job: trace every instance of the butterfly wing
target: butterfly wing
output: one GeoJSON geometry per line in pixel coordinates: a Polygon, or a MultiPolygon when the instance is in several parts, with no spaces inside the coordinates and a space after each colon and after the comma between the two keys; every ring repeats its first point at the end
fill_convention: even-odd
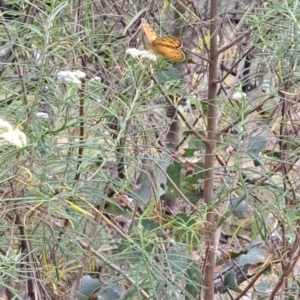
{"type": "Polygon", "coordinates": [[[146,36],[148,40],[149,44],[152,44],[154,40],[158,39],[156,34],[148,22],[143,18],[141,20],[141,25],[146,36]]]}
{"type": "Polygon", "coordinates": [[[159,38],[155,39],[152,43],[153,46],[158,45],[163,45],[165,47],[173,48],[178,49],[182,48],[182,44],[183,44],[181,39],[173,37],[162,37],[164,38],[159,38]]]}
{"type": "Polygon", "coordinates": [[[164,38],[159,38],[153,41],[151,45],[152,50],[157,54],[162,56],[167,59],[179,61],[183,61],[185,59],[185,55],[183,51],[179,49],[182,47],[182,40],[178,38],[172,37],[162,37],[164,38]]]}
{"type": "Polygon", "coordinates": [[[161,44],[155,44],[157,45],[152,45],[152,48],[153,52],[167,59],[178,61],[182,61],[185,59],[185,55],[183,51],[179,49],[173,48],[168,47],[161,44]]]}
{"type": "Polygon", "coordinates": [[[169,37],[157,38],[156,34],[148,22],[143,18],[141,20],[141,25],[146,36],[148,40],[150,46],[155,53],[167,59],[179,61],[183,61],[185,59],[185,55],[183,51],[180,50],[183,44],[181,39],[173,37],[169,37]]]}

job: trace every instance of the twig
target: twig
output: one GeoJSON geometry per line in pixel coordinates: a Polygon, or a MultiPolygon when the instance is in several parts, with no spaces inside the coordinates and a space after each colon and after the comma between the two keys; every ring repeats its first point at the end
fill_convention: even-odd
{"type": "Polygon", "coordinates": [[[255,283],[262,274],[270,268],[270,264],[268,262],[252,279],[249,283],[247,287],[235,298],[234,299],[234,300],[238,300],[242,298],[250,289],[255,283]]]}
{"type": "Polygon", "coordinates": [[[154,77],[155,76],[151,75],[151,78],[155,83],[160,91],[167,101],[169,105],[176,109],[177,113],[185,124],[192,132],[192,133],[202,141],[203,141],[203,143],[207,144],[207,139],[203,136],[201,135],[196,131],[194,129],[189,123],[184,116],[182,112],[178,110],[176,106],[171,99],[163,90],[157,81],[154,77]]]}
{"type": "MultiPolygon", "coordinates": [[[[93,255],[104,261],[108,266],[122,275],[126,278],[128,282],[135,286],[137,286],[136,283],[130,276],[123,272],[123,270],[121,269],[116,265],[112,263],[98,252],[87,244],[82,241],[78,239],[77,240],[82,247],[86,250],[90,251],[93,255]]],[[[150,299],[150,297],[143,289],[139,289],[139,290],[143,296],[147,299],[150,299]]]]}
{"type": "Polygon", "coordinates": [[[281,287],[284,280],[292,271],[296,263],[298,262],[300,255],[299,239],[296,237],[294,242],[293,243],[293,249],[297,248],[296,249],[296,251],[292,254],[294,254],[289,261],[290,262],[286,269],[282,274],[272,292],[269,298],[271,300],[273,300],[277,294],[278,291],[281,287]]]}

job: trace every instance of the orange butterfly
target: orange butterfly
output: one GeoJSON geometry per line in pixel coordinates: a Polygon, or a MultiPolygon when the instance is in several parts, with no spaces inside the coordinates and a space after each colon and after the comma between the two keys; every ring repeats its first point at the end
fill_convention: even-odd
{"type": "Polygon", "coordinates": [[[148,22],[143,18],[141,20],[141,24],[144,32],[148,40],[148,42],[153,52],[169,60],[182,61],[185,59],[185,55],[183,51],[179,49],[181,49],[183,44],[181,39],[173,37],[168,37],[158,38],[156,34],[148,22]]]}

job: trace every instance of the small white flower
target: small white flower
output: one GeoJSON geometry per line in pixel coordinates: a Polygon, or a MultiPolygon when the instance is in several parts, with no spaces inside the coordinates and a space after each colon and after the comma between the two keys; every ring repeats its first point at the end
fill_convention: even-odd
{"type": "Polygon", "coordinates": [[[149,51],[136,49],[137,48],[130,48],[126,50],[126,54],[127,54],[133,57],[133,58],[137,58],[140,57],[142,59],[146,59],[154,61],[157,61],[157,59],[156,55],[149,51]]]}
{"type": "Polygon", "coordinates": [[[48,119],[49,117],[48,113],[41,112],[37,112],[36,115],[37,117],[41,118],[48,119]]]}
{"type": "Polygon", "coordinates": [[[79,78],[85,78],[86,77],[86,73],[83,72],[79,70],[77,70],[73,72],[76,77],[79,78]]]}
{"type": "Polygon", "coordinates": [[[0,119],[0,133],[10,131],[14,130],[13,129],[12,125],[6,121],[5,121],[2,119],[0,119]]]}
{"type": "Polygon", "coordinates": [[[0,120],[0,145],[3,144],[8,144],[13,145],[19,148],[21,148],[26,145],[27,145],[27,138],[25,134],[21,131],[18,129],[13,129],[13,127],[7,122],[1,119],[0,120]]]}
{"type": "Polygon", "coordinates": [[[5,49],[1,49],[0,52],[0,57],[4,57],[5,56],[9,53],[9,49],[7,48],[5,49]]]}
{"type": "Polygon", "coordinates": [[[89,80],[92,82],[100,82],[101,84],[102,80],[101,77],[97,76],[94,77],[89,80]]]}
{"type": "Polygon", "coordinates": [[[92,78],[88,81],[88,86],[92,88],[102,86],[102,84],[101,86],[102,81],[101,77],[97,76],[92,78]]]}
{"type": "Polygon", "coordinates": [[[245,93],[240,92],[236,92],[232,95],[232,99],[235,100],[239,100],[247,96],[245,93]]]}
{"type": "Polygon", "coordinates": [[[61,81],[74,83],[80,86],[81,86],[81,83],[80,78],[84,78],[86,75],[85,73],[79,70],[75,70],[77,71],[61,71],[57,73],[58,81],[61,81]]]}

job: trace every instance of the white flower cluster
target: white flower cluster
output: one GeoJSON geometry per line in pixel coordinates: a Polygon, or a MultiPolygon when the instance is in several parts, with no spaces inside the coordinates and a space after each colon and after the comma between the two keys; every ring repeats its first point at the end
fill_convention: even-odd
{"type": "Polygon", "coordinates": [[[232,95],[232,99],[237,101],[242,99],[243,98],[247,97],[247,94],[240,92],[236,92],[232,95]]]}
{"type": "Polygon", "coordinates": [[[27,145],[27,138],[25,134],[21,131],[18,129],[14,129],[11,124],[4,120],[0,119],[0,146],[4,144],[7,145],[12,145],[18,148],[22,148],[23,146],[27,145]]]}
{"type": "Polygon", "coordinates": [[[79,86],[81,86],[81,78],[85,78],[86,76],[87,75],[83,72],[79,70],[75,70],[77,71],[61,71],[57,73],[58,81],[63,81],[67,83],[74,83],[79,86]]]}
{"type": "Polygon", "coordinates": [[[130,48],[126,50],[126,54],[127,54],[133,57],[134,58],[149,59],[147,60],[157,61],[157,56],[151,52],[150,51],[135,49],[137,48],[130,48]]]}

